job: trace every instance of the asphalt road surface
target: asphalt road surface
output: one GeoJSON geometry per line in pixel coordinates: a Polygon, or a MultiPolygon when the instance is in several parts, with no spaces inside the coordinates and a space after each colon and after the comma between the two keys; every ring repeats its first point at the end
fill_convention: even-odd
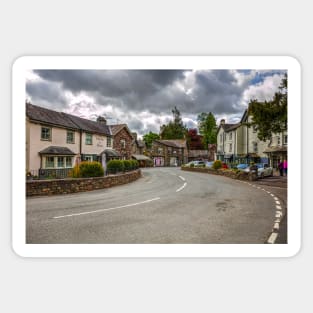
{"type": "Polygon", "coordinates": [[[275,202],[269,193],[261,187],[257,188],[243,182],[219,176],[182,171],[178,168],[150,168],[142,169],[143,177],[132,183],[107,189],[66,195],[28,198],[26,202],[26,243],[48,243],[122,243],[195,243],[199,244],[214,243],[232,243],[236,244],[247,243],[251,244],[264,243],[271,232],[275,219],[275,202]]]}

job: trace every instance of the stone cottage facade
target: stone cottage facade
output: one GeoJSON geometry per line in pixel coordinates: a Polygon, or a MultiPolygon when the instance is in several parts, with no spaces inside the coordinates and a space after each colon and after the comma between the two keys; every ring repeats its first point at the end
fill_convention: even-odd
{"type": "Polygon", "coordinates": [[[131,132],[126,124],[117,124],[115,125],[109,125],[110,128],[113,136],[113,149],[119,153],[121,159],[127,160],[131,159],[132,151],[133,140],[134,140],[133,136],[131,132]]]}
{"type": "Polygon", "coordinates": [[[152,147],[150,152],[150,156],[153,160],[153,164],[157,167],[164,166],[180,166],[188,161],[188,153],[187,144],[186,140],[182,140],[156,140],[152,143],[152,147]]]}

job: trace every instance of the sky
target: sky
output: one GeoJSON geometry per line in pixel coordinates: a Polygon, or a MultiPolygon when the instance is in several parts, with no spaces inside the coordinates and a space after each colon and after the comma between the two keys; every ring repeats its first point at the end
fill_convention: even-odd
{"type": "Polygon", "coordinates": [[[255,70],[251,69],[241,70],[168,70],[31,70],[26,73],[26,99],[35,105],[58,111],[64,112],[93,120],[100,116],[104,116],[109,124],[117,124],[126,123],[132,132],[137,132],[139,137],[151,131],[159,134],[160,126],[172,120],[172,109],[176,106],[180,112],[184,123],[188,128],[197,128],[197,115],[203,112],[207,113],[212,112],[216,119],[218,125],[222,118],[228,123],[235,123],[239,122],[251,99],[258,99],[259,101],[270,100],[278,89],[285,70],[255,70]]]}

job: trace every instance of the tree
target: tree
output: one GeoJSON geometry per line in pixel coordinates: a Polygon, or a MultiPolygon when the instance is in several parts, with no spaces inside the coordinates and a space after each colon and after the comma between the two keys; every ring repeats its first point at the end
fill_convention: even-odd
{"type": "Polygon", "coordinates": [[[252,116],[252,122],[247,124],[248,127],[254,126],[258,133],[258,139],[265,141],[271,139],[273,133],[279,133],[287,128],[287,120],[288,84],[288,79],[286,73],[283,78],[279,87],[279,91],[274,94],[272,101],[267,101],[261,102],[256,99],[249,101],[248,114],[252,116]]]}
{"type": "Polygon", "coordinates": [[[217,140],[217,129],[216,120],[212,112],[208,112],[210,113],[203,113],[199,114],[197,118],[198,124],[199,132],[203,137],[203,143],[206,148],[208,147],[208,144],[216,144],[217,140]]]}
{"type": "Polygon", "coordinates": [[[187,133],[187,140],[188,146],[190,150],[203,150],[204,148],[204,146],[202,140],[202,136],[199,135],[197,129],[189,129],[187,133]]]}
{"type": "Polygon", "coordinates": [[[150,131],[148,134],[143,135],[143,141],[145,142],[146,146],[146,147],[150,149],[152,145],[152,142],[155,140],[160,139],[160,136],[157,134],[150,131]]]}
{"type": "Polygon", "coordinates": [[[173,121],[171,121],[166,125],[162,125],[160,128],[160,135],[161,139],[184,139],[186,136],[187,129],[185,125],[183,123],[180,112],[176,107],[172,110],[173,117],[173,121]]]}

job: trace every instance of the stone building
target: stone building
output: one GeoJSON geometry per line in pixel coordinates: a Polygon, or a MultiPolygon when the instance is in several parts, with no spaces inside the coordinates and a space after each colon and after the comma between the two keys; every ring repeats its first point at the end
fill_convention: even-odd
{"type": "Polygon", "coordinates": [[[115,125],[109,125],[109,127],[112,133],[114,139],[113,142],[113,149],[119,153],[121,159],[127,160],[131,159],[133,142],[134,139],[131,132],[126,124],[117,124],[115,125]]]}
{"type": "Polygon", "coordinates": [[[153,164],[158,167],[161,166],[180,166],[188,161],[188,153],[186,140],[182,139],[175,140],[157,140],[153,141],[151,150],[150,155],[153,160],[153,164]]]}

